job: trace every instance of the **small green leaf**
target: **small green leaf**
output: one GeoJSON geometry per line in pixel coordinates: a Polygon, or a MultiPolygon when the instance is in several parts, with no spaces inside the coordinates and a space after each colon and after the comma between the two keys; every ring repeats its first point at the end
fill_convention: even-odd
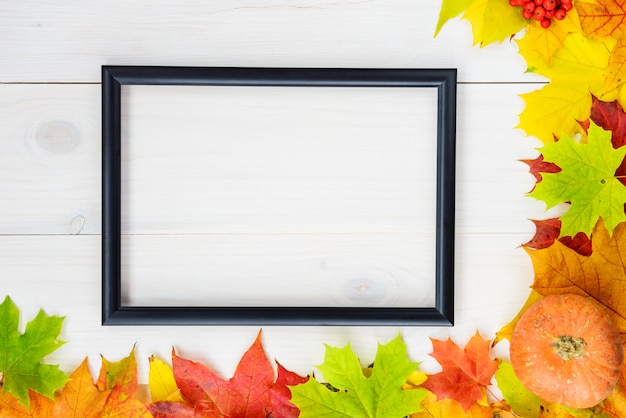
{"type": "Polygon", "coordinates": [[[588,132],[588,143],[580,143],[566,135],[562,136],[559,141],[551,143],[540,149],[546,161],[556,164],[563,171],[556,173],[542,173],[543,180],[538,183],[530,195],[545,202],[548,208],[564,202],[571,202],[570,207],[561,218],[562,223],[561,236],[573,236],[580,232],[590,235],[599,218],[602,217],[610,234],[619,223],[626,220],[624,205],[626,201],[626,187],[614,175],[626,155],[626,146],[614,149],[611,143],[611,132],[604,130],[591,122],[588,132]]]}
{"type": "Polygon", "coordinates": [[[454,18],[462,13],[474,0],[443,0],[441,8],[437,25],[434,36],[436,37],[441,29],[449,20],[454,18]]]}
{"type": "Polygon", "coordinates": [[[510,362],[501,362],[495,374],[496,380],[506,402],[517,415],[528,418],[536,418],[540,416],[541,410],[541,399],[524,387],[515,374],[510,362]]]}
{"type": "Polygon", "coordinates": [[[313,378],[304,384],[291,387],[293,403],[300,409],[302,418],[313,417],[352,417],[385,418],[404,417],[421,409],[420,403],[428,393],[425,389],[402,390],[402,386],[419,364],[409,361],[406,354],[406,346],[399,336],[386,345],[379,345],[370,378],[365,376],[359,361],[349,345],[343,348],[327,347],[324,363],[318,367],[325,379],[336,391],[331,390],[313,378]]]}
{"type": "Polygon", "coordinates": [[[48,316],[42,311],[31,321],[27,324],[23,335],[18,331],[19,319],[19,311],[8,295],[0,306],[0,360],[0,371],[4,375],[3,393],[11,392],[28,410],[30,403],[28,391],[31,389],[52,399],[56,390],[63,387],[69,378],[55,365],[41,364],[42,359],[65,343],[58,338],[64,318],[55,316],[48,316]]]}

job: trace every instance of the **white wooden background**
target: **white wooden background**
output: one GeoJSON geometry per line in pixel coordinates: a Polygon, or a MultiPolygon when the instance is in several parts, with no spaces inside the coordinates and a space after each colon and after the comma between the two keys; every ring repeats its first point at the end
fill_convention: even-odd
{"type": "MultiPolygon", "coordinates": [[[[269,356],[297,373],[306,374],[323,361],[324,343],[341,347],[349,342],[365,363],[372,360],[378,341],[386,342],[400,332],[409,346],[409,355],[433,372],[438,366],[426,355],[433,349],[428,337],[447,338],[463,343],[477,330],[488,339],[517,312],[527,295],[532,278],[531,262],[520,246],[534,234],[530,218],[544,218],[544,205],[524,196],[534,181],[521,159],[535,157],[539,143],[515,128],[524,103],[517,95],[540,87],[543,80],[524,73],[525,65],[510,42],[482,48],[473,46],[469,24],[455,20],[446,25],[437,39],[432,38],[440,5],[438,0],[251,0],[176,1],[68,0],[0,0],[0,296],[10,295],[28,320],[42,307],[47,313],[67,316],[61,338],[70,342],[48,358],[69,373],[88,355],[94,372],[99,368],[101,354],[113,361],[127,355],[136,342],[141,382],[147,381],[148,356],[155,354],[167,361],[173,344],[181,355],[208,364],[226,377],[230,377],[240,356],[253,341],[259,327],[102,327],[100,314],[101,144],[100,66],[106,64],[212,66],[238,66],[458,68],[457,198],[456,205],[456,325],[452,328],[338,327],[263,327],[264,343],[269,356]]],[[[181,256],[193,257],[199,236],[177,248],[181,256]]],[[[262,259],[268,267],[281,262],[280,246],[262,259]]],[[[263,231],[252,231],[248,241],[261,240],[263,231]]],[[[173,140],[165,153],[175,153],[179,145],[173,140]]],[[[179,227],[193,229],[195,224],[184,224],[186,211],[179,227]]],[[[499,345],[500,354],[506,356],[505,346],[499,345]]]]}

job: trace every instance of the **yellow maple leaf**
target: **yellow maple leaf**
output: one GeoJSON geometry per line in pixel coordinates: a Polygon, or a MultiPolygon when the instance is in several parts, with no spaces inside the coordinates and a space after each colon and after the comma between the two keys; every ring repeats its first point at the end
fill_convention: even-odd
{"type": "Polygon", "coordinates": [[[475,0],[470,3],[462,17],[471,23],[474,40],[474,44],[478,44],[482,47],[494,42],[499,41],[500,42],[514,35],[527,25],[528,21],[522,17],[518,8],[512,7],[506,1],[498,0],[475,0]]]}
{"type": "Polygon", "coordinates": [[[546,143],[553,142],[554,138],[566,134],[571,137],[578,133],[584,134],[579,122],[589,119],[591,107],[591,93],[600,98],[605,82],[605,76],[609,60],[609,50],[605,41],[589,39],[579,32],[574,32],[566,36],[561,47],[553,54],[549,66],[540,55],[525,57],[530,69],[552,80],[541,89],[521,96],[527,105],[520,115],[519,128],[523,129],[529,136],[534,136],[546,143]]]}
{"type": "Polygon", "coordinates": [[[572,293],[593,298],[607,308],[607,312],[622,334],[626,334],[626,300],[623,296],[626,292],[626,223],[620,223],[610,236],[601,218],[592,233],[593,239],[593,250],[591,256],[583,256],[558,241],[548,248],[536,250],[525,248],[531,258],[534,270],[534,282],[531,288],[543,295],[563,293],[572,293]]]}
{"type": "MultiPolygon", "coordinates": [[[[528,26],[526,32],[522,38],[516,41],[520,50],[520,54],[525,57],[527,61],[535,61],[540,58],[545,64],[549,64],[553,56],[556,52],[563,44],[565,37],[570,33],[580,31],[580,23],[575,9],[572,9],[563,20],[554,20],[549,28],[545,29],[536,21],[531,22],[528,26]]],[[[533,67],[529,70],[533,73],[533,67]]]]}

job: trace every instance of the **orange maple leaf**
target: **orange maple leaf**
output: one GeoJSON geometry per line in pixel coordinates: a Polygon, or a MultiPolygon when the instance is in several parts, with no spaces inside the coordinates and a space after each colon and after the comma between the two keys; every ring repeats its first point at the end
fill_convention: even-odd
{"type": "Polygon", "coordinates": [[[626,334],[626,300],[623,296],[626,291],[626,223],[621,223],[615,228],[611,236],[608,232],[601,218],[592,233],[593,239],[591,256],[583,256],[558,241],[548,248],[535,250],[525,247],[526,252],[531,256],[535,276],[532,288],[543,295],[563,293],[572,293],[592,298],[606,307],[611,318],[622,334],[626,334]]]}
{"type": "Polygon", "coordinates": [[[626,16],[626,12],[623,0],[598,0],[595,2],[585,2],[583,1],[575,2],[575,6],[578,14],[583,31],[590,36],[599,37],[610,37],[619,38],[623,30],[623,26],[626,16]]]}
{"type": "Polygon", "coordinates": [[[490,356],[490,341],[483,339],[477,332],[469,341],[463,350],[450,339],[443,341],[432,339],[433,351],[432,355],[441,365],[444,371],[430,376],[422,386],[436,394],[439,399],[450,398],[458,402],[466,412],[477,402],[486,399],[486,387],[490,385],[493,377],[498,367],[499,360],[492,360],[490,356]]]}
{"type": "Polygon", "coordinates": [[[87,358],[85,358],[81,364],[71,375],[71,380],[67,383],[58,397],[54,409],[54,416],[63,417],[77,417],[92,418],[100,417],[102,410],[111,391],[110,390],[100,391],[96,387],[89,371],[87,358]]]}
{"type": "Polygon", "coordinates": [[[0,396],[0,416],[8,418],[44,418],[57,417],[53,414],[54,402],[50,399],[32,390],[29,390],[30,405],[28,410],[25,408],[15,396],[8,392],[0,396]]]}

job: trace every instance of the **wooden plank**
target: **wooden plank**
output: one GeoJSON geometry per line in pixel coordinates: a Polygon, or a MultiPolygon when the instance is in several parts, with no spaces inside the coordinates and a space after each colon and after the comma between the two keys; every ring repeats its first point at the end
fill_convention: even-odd
{"type": "MultiPolygon", "coordinates": [[[[3,193],[0,203],[0,234],[98,234],[100,230],[100,106],[99,85],[0,85],[0,110],[5,122],[0,127],[0,184],[3,193]]],[[[458,91],[459,102],[457,144],[457,231],[481,233],[500,232],[525,232],[533,228],[528,217],[543,218],[544,205],[524,196],[532,187],[534,180],[523,163],[515,161],[521,158],[533,158],[537,154],[533,147],[541,146],[538,142],[525,137],[521,131],[512,129],[517,123],[517,115],[523,108],[523,102],[515,95],[534,89],[538,85],[460,85],[458,91]]],[[[154,188],[144,191],[159,210],[170,207],[171,213],[176,214],[175,203],[161,193],[163,184],[156,184],[154,188]]],[[[257,213],[257,219],[273,219],[271,201],[266,201],[264,211],[257,213]]],[[[213,220],[213,225],[232,224],[227,216],[228,207],[221,207],[222,218],[213,220]]],[[[377,189],[377,193],[387,193],[387,198],[407,189],[395,185],[389,190],[377,189]]],[[[164,158],[185,148],[175,147],[157,149],[164,158]]],[[[244,150],[249,157],[258,151],[268,156],[267,147],[244,150]]],[[[146,219],[134,219],[135,224],[161,222],[168,219],[146,219]]],[[[187,208],[187,214],[201,214],[207,207],[187,208]]],[[[387,214],[403,215],[392,204],[385,208],[387,214]]],[[[155,174],[155,181],[163,183],[166,179],[155,174]]],[[[186,219],[170,215],[178,220],[184,226],[186,219]]],[[[358,228],[367,224],[362,216],[358,228]]],[[[172,138],[172,145],[183,138],[172,138]]],[[[162,167],[152,166],[156,173],[162,167]]],[[[418,200],[411,205],[421,205],[418,200]]],[[[324,159],[318,154],[318,162],[324,159]]],[[[366,172],[363,164],[361,174],[366,172]]]]}
{"type": "Polygon", "coordinates": [[[437,39],[433,38],[441,2],[402,0],[387,1],[335,0],[216,0],[209,2],[190,0],[171,2],[131,2],[116,0],[101,2],[32,0],[27,2],[6,2],[2,6],[0,33],[0,82],[97,82],[100,77],[100,65],[107,64],[216,66],[359,67],[451,67],[460,69],[459,77],[461,81],[490,82],[539,80],[537,76],[525,74],[525,62],[516,56],[517,46],[509,41],[480,49],[472,45],[470,26],[465,22],[452,22],[444,28],[437,39]]]}
{"type": "Polygon", "coordinates": [[[435,307],[435,244],[433,236],[412,234],[319,234],[273,235],[263,234],[190,236],[152,235],[137,235],[123,236],[122,248],[123,304],[139,306],[312,306],[375,307],[435,307]]]}
{"type": "MultiPolygon", "coordinates": [[[[173,344],[180,355],[206,363],[227,377],[231,376],[240,356],[253,341],[260,327],[100,327],[100,237],[80,236],[0,236],[0,275],[3,285],[3,294],[10,295],[22,312],[22,324],[35,316],[41,307],[50,315],[66,316],[61,338],[70,342],[47,358],[47,362],[60,364],[63,371],[71,372],[88,355],[93,372],[100,366],[100,354],[113,361],[126,356],[136,343],[140,379],[144,384],[147,380],[148,358],[152,353],[168,361],[173,344]]],[[[451,339],[461,343],[478,331],[488,339],[518,311],[527,296],[532,278],[532,267],[527,255],[518,245],[529,238],[527,234],[460,234],[457,238],[455,328],[409,327],[263,327],[264,343],[270,359],[277,358],[284,366],[305,375],[323,361],[324,343],[343,347],[348,341],[364,362],[373,360],[378,341],[385,342],[401,332],[409,348],[409,353],[415,361],[425,361],[425,369],[437,370],[437,365],[428,355],[432,349],[428,338],[451,339]]],[[[182,266],[176,280],[184,279],[188,272],[182,266]]],[[[188,241],[186,249],[191,255],[195,251],[193,241],[188,241]]],[[[279,265],[280,255],[275,253],[275,266],[279,265]]],[[[228,280],[220,284],[229,287],[228,280]]]]}

